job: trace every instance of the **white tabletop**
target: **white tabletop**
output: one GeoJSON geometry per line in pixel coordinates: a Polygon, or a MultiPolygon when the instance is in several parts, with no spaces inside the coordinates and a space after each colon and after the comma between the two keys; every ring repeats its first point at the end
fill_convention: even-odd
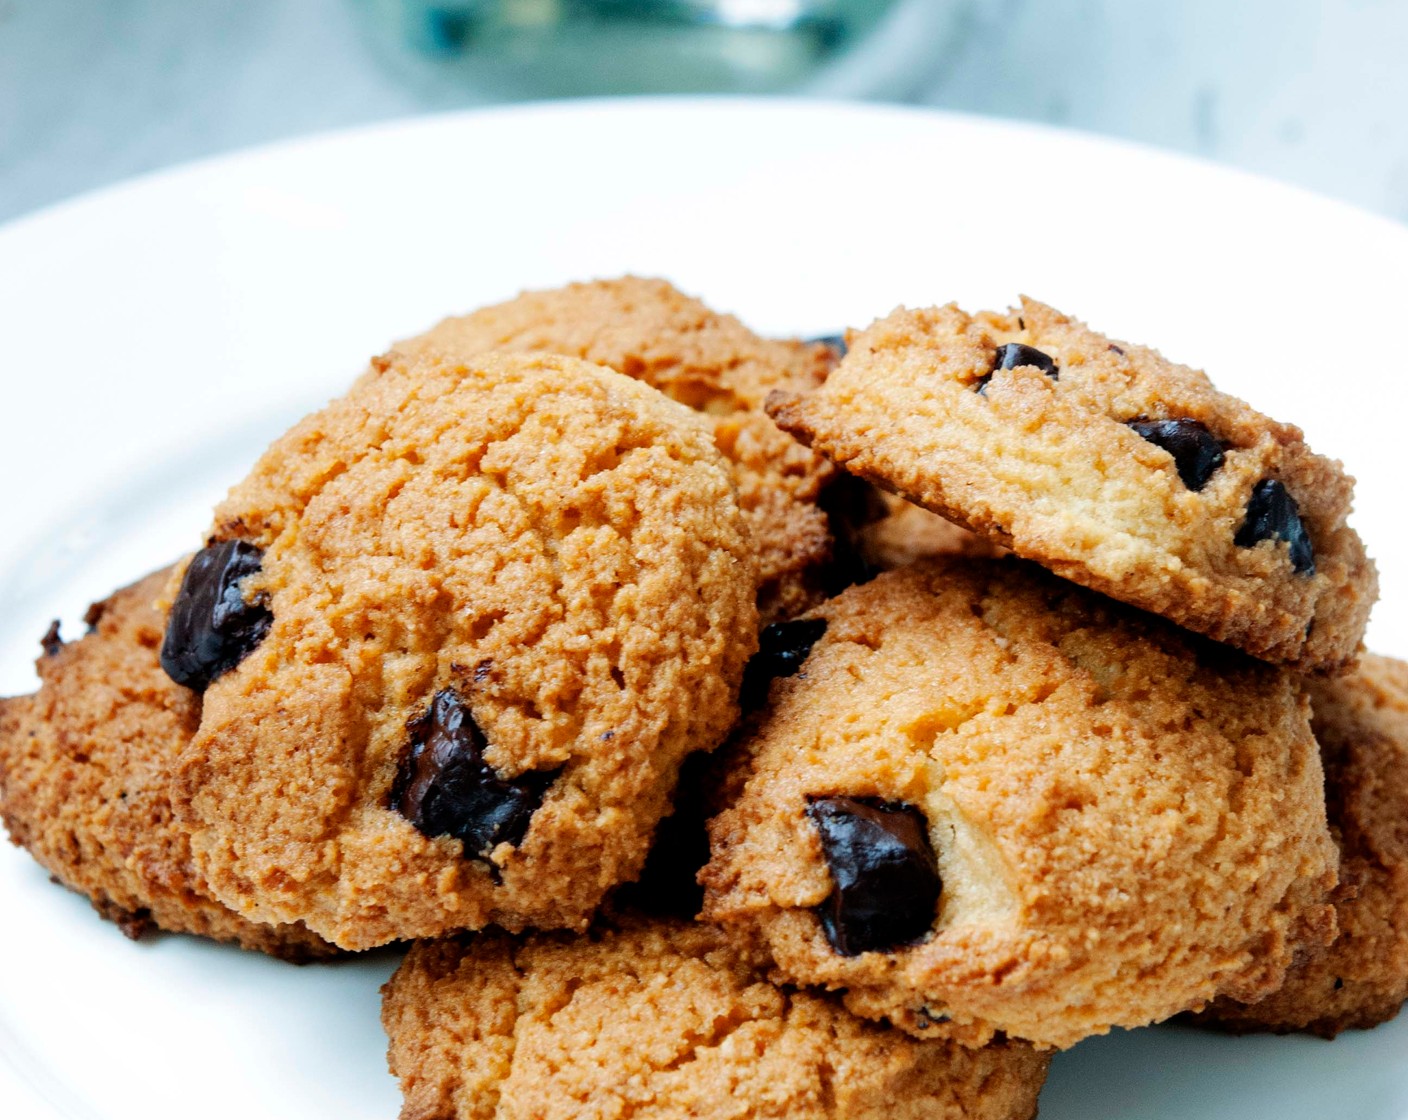
{"type": "MultiPolygon", "coordinates": [[[[909,100],[961,110],[1036,120],[1125,137],[1196,154],[1299,184],[1408,221],[1408,65],[1408,5],[1398,0],[1177,0],[1159,4],[1126,0],[912,0],[958,8],[957,31],[904,88],[909,100]]],[[[381,64],[348,0],[0,0],[0,220],[139,172],[264,141],[347,125],[475,104],[480,96],[450,82],[412,87],[381,64]]]]}

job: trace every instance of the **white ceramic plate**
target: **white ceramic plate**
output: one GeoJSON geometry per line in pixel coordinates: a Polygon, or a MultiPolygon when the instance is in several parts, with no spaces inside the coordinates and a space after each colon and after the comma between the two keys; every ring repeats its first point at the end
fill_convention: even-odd
{"type": "MultiPolygon", "coordinates": [[[[1384,592],[1369,638],[1380,651],[1408,655],[1408,560],[1401,500],[1408,230],[1298,191],[1163,154],[1061,132],[930,113],[846,105],[694,100],[530,107],[429,119],[288,144],[157,175],[63,205],[0,230],[0,494],[0,695],[30,690],[36,641],[54,616],[73,634],[86,603],[197,544],[211,504],[288,422],[342,388],[373,352],[444,315],[537,286],[627,271],[663,275],[769,332],[831,333],[907,302],[1001,306],[1027,291],[1122,337],[1151,342],[1277,417],[1301,423],[1315,448],[1342,458],[1360,479],[1358,525],[1382,569],[1384,592]]],[[[133,945],[15,849],[0,852],[0,1116],[95,1120],[392,1118],[399,1098],[385,1068],[376,990],[397,962],[391,950],[336,966],[297,968],[179,936],[133,945]]],[[[1042,1120],[1408,1119],[1408,1017],[1330,1044],[1307,1038],[1229,1038],[1168,1026],[1092,1040],[1057,1058],[1042,1104],[1042,1120]]]]}

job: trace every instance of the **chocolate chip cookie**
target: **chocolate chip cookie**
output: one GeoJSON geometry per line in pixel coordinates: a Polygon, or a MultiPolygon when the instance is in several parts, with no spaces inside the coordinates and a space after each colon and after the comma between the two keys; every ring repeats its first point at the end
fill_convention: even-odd
{"type": "Polygon", "coordinates": [[[882,493],[880,497],[884,512],[880,517],[858,528],[854,535],[855,547],[864,562],[877,572],[906,566],[919,560],[951,556],[996,556],[1003,552],[1001,547],[926,509],[891,494],[882,493]]]}
{"type": "Polygon", "coordinates": [[[711,927],[639,918],[580,938],[542,933],[521,938],[498,934],[417,944],[384,990],[383,1022],[390,1037],[390,1064],[405,1093],[402,1120],[578,1120],[582,1117],[719,1120],[903,1120],[1027,1120],[1034,1115],[1048,1059],[1015,1041],[974,1050],[941,1041],[923,1041],[856,1018],[825,994],[777,988],[763,978],[755,963],[711,927]]]}
{"type": "Polygon", "coordinates": [[[298,925],[269,926],[245,920],[215,900],[193,862],[187,831],[173,819],[167,788],[171,765],[196,731],[202,706],[198,695],[171,682],[157,661],[164,620],[153,604],[170,575],[159,571],[89,608],[90,633],[75,642],[63,643],[55,626],[45,640],[45,654],[36,662],[42,687],[32,695],[0,701],[0,812],[12,841],[25,848],[60,882],[89,897],[97,910],[135,940],[150,928],[192,933],[297,961],[330,955],[336,950],[298,925]]]}
{"type": "Polygon", "coordinates": [[[844,990],[848,1008],[916,1034],[982,1044],[997,1032],[1060,1048],[1111,1027],[1152,1023],[1225,994],[1255,999],[1280,985],[1297,946],[1330,937],[1336,853],[1326,825],[1321,767],[1298,678],[1010,559],[938,561],[880,575],[790,624],[794,639],[758,724],[739,742],[734,802],[712,821],[704,916],[773,956],[780,979],[844,990]]]}
{"type": "Polygon", "coordinates": [[[778,391],[767,406],[780,425],[848,468],[1066,577],[1265,659],[1319,672],[1340,668],[1356,655],[1377,589],[1376,571],[1347,521],[1353,485],[1337,463],[1311,453],[1297,428],[1273,421],[1213,387],[1204,373],[1166,360],[1153,349],[1111,340],[1034,300],[1007,314],[966,314],[954,306],[897,312],[850,337],[850,351],[821,389],[806,394],[778,391]]]}
{"type": "Polygon", "coordinates": [[[731,464],[741,506],[758,554],[760,573],[759,606],[764,623],[792,616],[819,600],[818,569],[829,557],[831,544],[826,518],[817,503],[834,472],[828,461],[789,438],[763,413],[763,402],[772,389],[803,391],[817,387],[836,357],[827,345],[760,338],[732,316],[720,315],[661,280],[625,277],[523,294],[509,302],[445,320],[421,336],[397,344],[402,352],[441,351],[457,359],[488,350],[559,353],[599,363],[647,383],[708,417],[717,447],[731,464]]]}
{"type": "Polygon", "coordinates": [[[1292,970],[1280,991],[1250,1007],[1219,1000],[1210,1016],[1239,1029],[1305,1030],[1330,1038],[1346,1028],[1369,1028],[1396,1015],[1408,995],[1408,663],[1367,654],[1352,675],[1311,683],[1312,725],[1323,752],[1329,821],[1341,848],[1341,897],[1336,906],[1339,935],[1327,952],[1311,952],[1292,970]]]}
{"type": "Polygon", "coordinates": [[[300,921],[349,949],[484,925],[583,927],[606,890],[638,872],[685,755],[715,746],[733,723],[742,668],[757,642],[754,554],[726,467],[702,418],[638,381],[570,357],[498,354],[465,361],[400,355],[277,441],[217,510],[207,546],[186,570],[171,609],[164,660],[180,678],[206,690],[201,726],[176,771],[175,800],[213,891],[241,913],[269,921],[300,921]]]}

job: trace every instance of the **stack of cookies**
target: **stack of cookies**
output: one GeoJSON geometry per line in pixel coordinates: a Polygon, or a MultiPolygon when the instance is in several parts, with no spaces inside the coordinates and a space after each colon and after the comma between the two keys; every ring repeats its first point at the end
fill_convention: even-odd
{"type": "Polygon", "coordinates": [[[216,510],[199,552],[92,607],[83,639],[45,635],[38,693],[0,702],[0,808],[12,839],[134,937],[157,926],[302,961],[413,940],[382,1009],[407,1120],[530,1117],[1033,1117],[1050,1053],[1092,1035],[1190,1013],[1227,1028],[1336,1032],[1389,1019],[1408,995],[1408,665],[1361,650],[1377,576],[1348,518],[1352,482],[1281,425],[1148,348],[1110,340],[1032,300],[1006,314],[900,310],[864,330],[814,342],[767,340],[661,282],[626,278],[531,294],[445,322],[375,359],[347,393],[279,438],[216,510]]]}

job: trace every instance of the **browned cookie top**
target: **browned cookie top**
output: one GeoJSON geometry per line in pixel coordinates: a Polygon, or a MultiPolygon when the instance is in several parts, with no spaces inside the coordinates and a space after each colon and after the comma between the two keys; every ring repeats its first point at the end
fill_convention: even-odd
{"type": "MultiPolygon", "coordinates": [[[[234,656],[213,675],[199,731],[180,761],[175,799],[214,891],[240,912],[273,920],[300,920],[346,948],[487,925],[583,926],[607,889],[638,871],[685,754],[714,746],[734,722],[740,673],[756,642],[756,568],[726,467],[699,416],[639,382],[571,357],[499,354],[460,361],[400,356],[277,441],[218,509],[203,563],[235,570],[234,656]]],[[[194,647],[208,594],[217,573],[204,572],[176,603],[172,616],[194,647]]]]}
{"type": "Polygon", "coordinates": [[[760,720],[739,745],[733,804],[712,821],[705,916],[772,955],[782,979],[845,990],[847,1007],[917,1034],[981,1043],[998,1031],[1059,1048],[1111,1027],[1149,1024],[1227,993],[1253,998],[1278,986],[1297,946],[1329,934],[1336,854],[1325,821],[1320,762],[1297,678],[1052,577],[1031,565],[1009,560],[953,560],[884,573],[788,625],[797,638],[760,720]]]}
{"type": "Polygon", "coordinates": [[[1376,571],[1347,523],[1353,486],[1338,464],[1309,452],[1297,428],[1274,421],[1213,387],[1204,373],[1168,361],[1152,349],[1109,339],[1040,303],[1026,299],[1012,313],[968,315],[954,306],[896,312],[851,337],[850,351],[822,388],[808,394],[779,392],[768,407],[779,424],[839,463],[1073,580],[1258,656],[1309,670],[1332,670],[1355,657],[1377,589],[1376,571]]]}
{"type": "Polygon", "coordinates": [[[421,336],[398,343],[397,349],[414,354],[436,349],[456,358],[489,350],[560,353],[599,363],[653,386],[708,417],[717,447],[731,464],[741,507],[758,553],[760,573],[759,609],[764,623],[797,614],[818,599],[818,569],[831,553],[826,517],[816,504],[834,470],[827,461],[782,433],[763,411],[764,398],[774,389],[807,390],[818,385],[835,358],[827,346],[760,338],[732,316],[719,314],[662,280],[627,277],[524,293],[511,301],[445,320],[421,336]]]}
{"type": "Polygon", "coordinates": [[[170,768],[196,731],[202,706],[198,695],[173,683],[158,664],[163,618],[153,604],[168,579],[170,570],[153,574],[89,609],[90,633],[74,643],[52,642],[37,664],[42,686],[35,695],[0,701],[0,811],[13,842],[24,847],[61,882],[90,897],[101,914],[116,921],[129,936],[138,937],[149,926],[210,937],[294,960],[332,954],[333,948],[298,925],[269,926],[246,921],[215,900],[192,859],[187,831],[173,817],[168,791],[170,768]]]}
{"type": "Polygon", "coordinates": [[[1369,653],[1349,676],[1311,683],[1312,727],[1322,748],[1329,820],[1341,847],[1341,897],[1336,906],[1339,936],[1326,953],[1311,952],[1291,971],[1283,988],[1250,1007],[1220,1000],[1212,1015],[1232,1027],[1311,1031],[1331,1038],[1343,1029],[1371,1027],[1396,1015],[1408,995],[1408,663],[1369,653]]]}
{"type": "Polygon", "coordinates": [[[849,1015],[832,996],[775,987],[764,979],[753,961],[710,927],[670,921],[627,920],[621,929],[597,929],[587,936],[480,934],[471,939],[417,944],[384,991],[383,1022],[390,1037],[390,1063],[406,1094],[402,1120],[574,1120],[589,1116],[661,1120],[1030,1120],[1045,1075],[1047,1059],[1019,1042],[973,1050],[946,1042],[918,1040],[849,1015]]]}

